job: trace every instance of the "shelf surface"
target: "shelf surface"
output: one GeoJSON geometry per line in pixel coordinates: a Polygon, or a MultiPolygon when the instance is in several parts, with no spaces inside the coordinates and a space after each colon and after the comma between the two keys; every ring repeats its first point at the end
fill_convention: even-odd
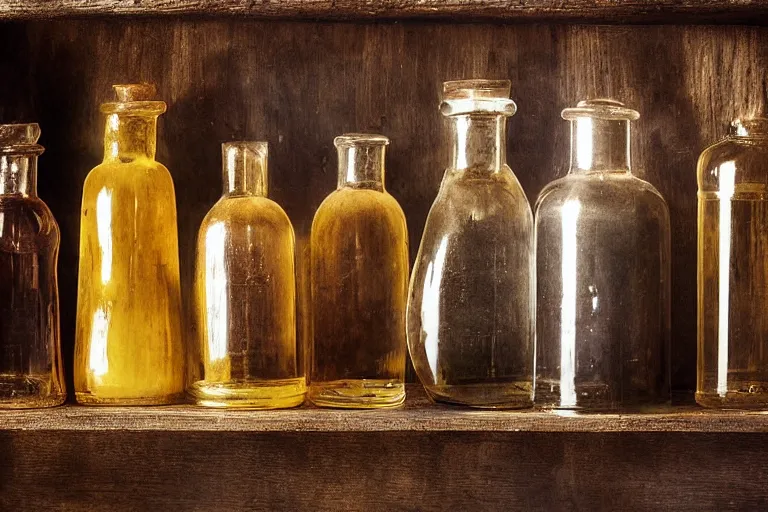
{"type": "Polygon", "coordinates": [[[0,19],[23,19],[65,17],[128,15],[242,15],[260,18],[285,18],[339,20],[449,19],[456,21],[487,20],[518,21],[570,21],[624,23],[650,22],[655,23],[721,22],[761,24],[761,16],[768,14],[768,5],[762,0],[547,0],[268,0],[262,1],[240,0],[0,0],[0,19]]]}
{"type": "Polygon", "coordinates": [[[420,386],[409,385],[406,406],[395,410],[363,411],[320,409],[306,406],[298,409],[266,411],[245,411],[209,409],[185,405],[165,407],[87,407],[72,405],[49,409],[0,412],[0,430],[75,431],[107,431],[116,430],[139,431],[315,432],[385,432],[389,431],[476,432],[762,432],[768,432],[768,414],[730,411],[709,411],[693,405],[668,407],[643,414],[574,414],[531,410],[516,411],[475,410],[431,404],[420,386]]]}

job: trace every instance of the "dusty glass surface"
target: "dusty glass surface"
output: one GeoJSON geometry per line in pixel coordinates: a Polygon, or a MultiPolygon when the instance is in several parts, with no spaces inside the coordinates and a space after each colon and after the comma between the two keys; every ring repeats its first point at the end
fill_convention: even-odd
{"type": "Polygon", "coordinates": [[[49,208],[37,195],[37,161],[44,148],[36,143],[41,131],[37,124],[16,125],[0,125],[0,408],[28,408],[54,406],[63,403],[66,397],[60,346],[59,307],[57,280],[57,262],[60,239],[59,228],[49,208]]]}
{"type": "Polygon", "coordinates": [[[516,177],[506,162],[506,120],[517,108],[510,98],[510,81],[468,80],[445,82],[441,110],[451,121],[454,141],[452,163],[445,173],[438,194],[429,212],[410,284],[407,319],[408,345],[417,375],[433,400],[478,407],[517,408],[531,406],[533,397],[534,351],[534,277],[533,220],[530,205],[516,177]]]}
{"type": "Polygon", "coordinates": [[[88,174],[84,185],[81,216],[80,249],[75,358],[75,389],[78,402],[93,405],[146,405],[172,403],[184,395],[185,373],[180,319],[181,311],[175,194],[171,176],[166,168],[155,160],[157,117],[166,110],[165,102],[153,100],[155,87],[147,84],[114,86],[119,101],[102,105],[101,109],[106,116],[104,161],[88,174]]]}
{"type": "Polygon", "coordinates": [[[585,411],[603,411],[669,402],[670,312],[670,229],[668,208],[663,198],[651,184],[633,175],[630,165],[630,122],[640,116],[617,100],[586,100],[563,111],[563,118],[571,122],[571,162],[568,174],[546,186],[539,196],[536,207],[537,285],[537,366],[536,405],[585,411]]]}
{"type": "Polygon", "coordinates": [[[734,121],[727,137],[705,149],[698,161],[698,371],[696,401],[705,407],[768,409],[768,272],[768,118],[755,118],[734,121]]]}
{"type": "Polygon", "coordinates": [[[406,351],[405,314],[409,265],[406,221],[402,209],[384,187],[385,151],[388,139],[380,135],[346,134],[335,139],[339,160],[338,188],[322,202],[313,220],[311,235],[311,299],[313,340],[311,352],[309,398],[315,405],[348,408],[377,408],[398,406],[404,402],[406,351]]]}
{"type": "Polygon", "coordinates": [[[205,217],[200,228],[197,243],[195,275],[195,313],[199,343],[197,364],[199,375],[189,391],[199,405],[218,407],[276,408],[297,406],[303,402],[306,388],[305,378],[297,361],[296,326],[296,297],[294,233],[290,220],[282,208],[267,197],[267,142],[231,142],[222,145],[223,177],[223,195],[205,217]]]}

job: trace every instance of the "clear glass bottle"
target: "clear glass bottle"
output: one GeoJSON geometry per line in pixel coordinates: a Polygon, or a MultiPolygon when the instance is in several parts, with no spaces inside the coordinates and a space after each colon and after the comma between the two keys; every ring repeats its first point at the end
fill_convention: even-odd
{"type": "Polygon", "coordinates": [[[66,395],[60,345],[59,308],[57,277],[57,262],[60,239],[59,228],[49,208],[37,195],[37,161],[44,148],[36,143],[41,131],[37,124],[14,125],[0,125],[0,408],[27,408],[55,406],[64,402],[66,395]]]}
{"type": "Polygon", "coordinates": [[[704,150],[698,161],[698,371],[696,402],[705,407],[768,409],[768,284],[768,117],[733,121],[728,136],[704,150]]]}
{"type": "Polygon", "coordinates": [[[114,85],[118,101],[101,105],[106,117],[104,161],[89,173],[84,184],[81,217],[79,274],[74,376],[77,402],[92,405],[148,405],[172,403],[184,395],[185,371],[180,318],[181,314],[176,209],[174,188],[171,176],[166,168],[155,160],[157,117],[167,109],[165,102],[153,100],[156,89],[150,84],[114,85]]]}
{"type": "Polygon", "coordinates": [[[444,83],[441,112],[452,120],[454,142],[452,164],[445,172],[439,191],[428,216],[410,284],[407,319],[408,345],[416,372],[431,398],[437,401],[485,408],[519,408],[532,406],[535,344],[534,331],[535,294],[534,283],[533,218],[529,202],[516,177],[506,162],[506,121],[517,109],[510,97],[510,82],[506,80],[463,80],[444,83]]]}
{"type": "Polygon", "coordinates": [[[218,407],[270,408],[295,407],[303,402],[307,385],[297,360],[294,232],[288,216],[278,204],[267,198],[267,142],[231,142],[222,145],[224,194],[202,221],[197,242],[195,279],[195,309],[200,339],[200,379],[191,386],[190,392],[199,405],[218,407]]]}
{"type": "Polygon", "coordinates": [[[633,175],[630,164],[630,121],[638,119],[639,113],[610,98],[581,101],[576,107],[564,109],[562,117],[571,122],[571,161],[569,174],[545,186],[536,203],[537,299],[537,405],[586,411],[614,410],[669,402],[670,312],[670,225],[668,208],[663,198],[653,186],[633,175]]]}
{"type": "Polygon", "coordinates": [[[315,405],[348,408],[378,408],[398,406],[403,403],[406,358],[405,313],[409,266],[406,221],[400,206],[384,187],[385,148],[389,141],[382,135],[346,134],[335,139],[339,161],[338,187],[320,206],[314,218],[311,233],[311,298],[313,342],[311,359],[309,398],[315,405]]]}

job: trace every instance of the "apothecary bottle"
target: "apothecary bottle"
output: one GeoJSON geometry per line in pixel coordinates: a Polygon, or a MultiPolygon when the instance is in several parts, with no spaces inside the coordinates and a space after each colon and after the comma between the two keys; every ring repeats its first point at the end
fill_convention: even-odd
{"type": "Polygon", "coordinates": [[[406,221],[401,208],[384,187],[385,151],[388,139],[382,135],[346,134],[335,139],[339,161],[338,188],[323,201],[314,218],[311,233],[311,299],[313,340],[311,352],[309,399],[318,406],[350,408],[378,408],[399,406],[404,401],[406,352],[405,313],[409,266],[406,221]]]}
{"type": "Polygon", "coordinates": [[[698,370],[696,402],[707,407],[768,409],[768,244],[768,118],[760,117],[733,121],[728,136],[704,150],[698,162],[698,370]]]}
{"type": "Polygon", "coordinates": [[[562,116],[571,123],[571,149],[570,168],[566,176],[547,185],[540,194],[536,205],[537,299],[537,405],[585,411],[615,410],[669,402],[670,312],[670,222],[666,201],[652,185],[634,175],[630,163],[630,122],[639,118],[639,113],[610,98],[581,101],[576,107],[564,109],[562,116]]]}
{"type": "Polygon", "coordinates": [[[510,82],[506,80],[463,80],[444,83],[441,112],[450,119],[453,130],[453,153],[451,165],[445,172],[438,194],[429,212],[410,284],[407,319],[408,345],[415,369],[429,396],[436,401],[486,408],[519,408],[532,406],[534,369],[534,278],[533,219],[530,205],[518,180],[506,162],[506,121],[517,109],[510,98],[510,82]]]}
{"type": "Polygon", "coordinates": [[[66,395],[61,358],[57,274],[57,262],[60,238],[59,228],[49,208],[37,195],[37,161],[44,148],[37,143],[41,131],[37,124],[19,124],[15,125],[0,125],[0,408],[29,408],[55,406],[64,402],[66,395]]]}
{"type": "Polygon", "coordinates": [[[195,273],[195,313],[200,346],[198,350],[200,378],[190,387],[190,393],[199,405],[219,407],[270,408],[293,407],[303,403],[306,389],[305,375],[299,373],[302,366],[297,360],[295,253],[294,232],[289,218],[281,207],[267,197],[268,182],[267,167],[268,146],[266,142],[231,142],[222,145],[223,175],[223,195],[204,218],[198,234],[195,273]]]}
{"type": "Polygon", "coordinates": [[[176,209],[174,188],[170,172],[155,159],[157,117],[166,110],[165,102],[154,100],[155,88],[150,84],[114,85],[118,101],[102,104],[101,110],[106,116],[104,161],[88,174],[84,186],[81,213],[80,248],[75,360],[75,389],[77,402],[93,405],[105,404],[144,405],[172,403],[184,395],[185,372],[180,319],[181,314],[176,209]]]}

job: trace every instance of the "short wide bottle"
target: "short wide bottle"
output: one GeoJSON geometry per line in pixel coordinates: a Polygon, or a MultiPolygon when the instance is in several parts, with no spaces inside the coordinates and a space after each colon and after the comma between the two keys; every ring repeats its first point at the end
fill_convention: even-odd
{"type": "Polygon", "coordinates": [[[58,226],[49,208],[37,195],[37,159],[44,149],[36,143],[41,133],[37,124],[0,125],[0,408],[28,408],[54,406],[63,403],[66,397],[60,346],[59,307],[57,280],[57,264],[60,236],[58,226]]]}
{"type": "Polygon", "coordinates": [[[399,205],[384,188],[384,161],[388,138],[378,135],[348,134],[335,138],[339,159],[338,189],[326,198],[316,213],[311,229],[311,300],[313,339],[309,398],[315,405],[348,408],[376,408],[397,406],[403,403],[406,356],[405,312],[408,275],[408,249],[405,217],[399,205]]]}
{"type": "Polygon", "coordinates": [[[760,117],[734,121],[727,137],[705,149],[698,160],[698,370],[696,401],[705,407],[768,409],[768,118],[760,117]]]}
{"type": "Polygon", "coordinates": [[[296,297],[294,232],[289,218],[278,204],[267,198],[267,142],[231,142],[222,146],[224,194],[204,218],[198,235],[195,277],[195,311],[200,342],[198,366],[201,374],[189,391],[199,405],[218,407],[277,408],[298,406],[304,401],[306,385],[297,353],[296,330],[296,297]]]}
{"type": "Polygon", "coordinates": [[[147,405],[171,403],[184,396],[185,372],[180,318],[181,312],[175,194],[171,175],[166,168],[155,160],[157,117],[167,109],[164,102],[154,100],[154,85],[138,84],[114,86],[119,101],[102,105],[101,110],[107,115],[104,160],[88,174],[84,185],[81,216],[79,273],[75,356],[75,389],[78,402],[91,405],[147,405]]]}
{"type": "Polygon", "coordinates": [[[408,345],[415,369],[429,396],[436,401],[485,408],[514,408],[531,407],[533,398],[534,344],[534,269],[532,212],[524,191],[506,161],[506,120],[516,111],[515,103],[509,99],[510,82],[505,80],[467,80],[445,82],[441,112],[451,119],[453,130],[453,157],[428,216],[411,280],[408,304],[408,345]]]}
{"type": "Polygon", "coordinates": [[[571,122],[571,165],[567,175],[547,185],[540,194],[536,205],[537,299],[537,405],[584,411],[604,411],[667,403],[669,398],[670,288],[670,229],[668,208],[663,198],[651,184],[633,175],[630,165],[630,122],[640,115],[614,99],[586,100],[563,111],[563,118],[571,122]]]}

